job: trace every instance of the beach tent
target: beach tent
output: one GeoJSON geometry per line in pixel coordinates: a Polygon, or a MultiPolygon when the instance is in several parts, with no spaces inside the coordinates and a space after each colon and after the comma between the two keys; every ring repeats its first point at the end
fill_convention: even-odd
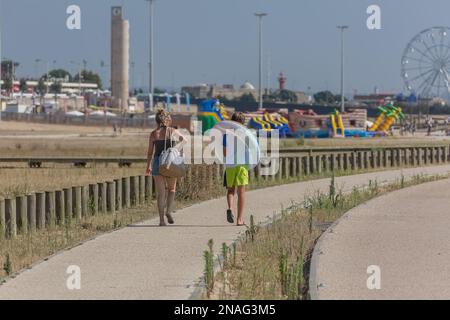
{"type": "Polygon", "coordinates": [[[79,111],[70,111],[65,113],[67,114],[65,115],[72,116],[84,116],[85,114],[79,111]]]}
{"type": "Polygon", "coordinates": [[[95,111],[91,113],[90,112],[90,116],[105,116],[105,115],[108,117],[116,117],[117,115],[113,113],[109,112],[106,112],[106,115],[105,112],[103,111],[95,111]]]}

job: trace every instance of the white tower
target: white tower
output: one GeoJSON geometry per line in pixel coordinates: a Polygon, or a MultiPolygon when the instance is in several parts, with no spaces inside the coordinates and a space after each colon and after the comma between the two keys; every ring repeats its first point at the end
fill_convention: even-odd
{"type": "Polygon", "coordinates": [[[129,21],[123,19],[122,11],[122,7],[112,7],[112,17],[111,40],[111,84],[113,100],[113,106],[118,108],[122,111],[128,111],[129,87],[129,21]]]}

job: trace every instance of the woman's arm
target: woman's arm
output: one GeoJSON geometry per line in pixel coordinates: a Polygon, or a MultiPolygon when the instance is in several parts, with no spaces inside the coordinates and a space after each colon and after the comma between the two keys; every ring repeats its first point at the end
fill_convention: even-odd
{"type": "Polygon", "coordinates": [[[153,131],[149,139],[149,143],[147,157],[146,175],[149,176],[152,174],[151,166],[153,158],[154,148],[154,142],[153,131]]]}
{"type": "Polygon", "coordinates": [[[187,139],[184,135],[183,136],[179,130],[172,128],[171,136],[177,139],[178,139],[178,141],[182,143],[187,141],[187,139]]]}

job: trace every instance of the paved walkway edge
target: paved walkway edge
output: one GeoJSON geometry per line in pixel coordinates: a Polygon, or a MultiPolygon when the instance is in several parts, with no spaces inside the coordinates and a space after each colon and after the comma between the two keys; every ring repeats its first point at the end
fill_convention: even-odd
{"type": "MultiPolygon", "coordinates": [[[[413,188],[421,185],[430,184],[441,181],[446,179],[441,179],[443,180],[430,181],[417,184],[409,186],[405,188],[394,190],[390,192],[381,194],[362,203],[346,212],[340,217],[330,226],[321,235],[316,242],[313,251],[311,259],[310,268],[310,273],[308,287],[309,285],[309,296],[311,300],[320,300],[319,288],[322,283],[318,283],[317,272],[318,267],[319,263],[319,256],[323,253],[322,249],[323,243],[326,240],[330,241],[329,239],[325,239],[328,233],[334,229],[341,223],[348,218],[348,215],[359,207],[364,205],[369,202],[381,197],[386,196],[397,191],[413,188]]],[[[424,175],[427,176],[433,176],[431,175],[424,175]]]]}

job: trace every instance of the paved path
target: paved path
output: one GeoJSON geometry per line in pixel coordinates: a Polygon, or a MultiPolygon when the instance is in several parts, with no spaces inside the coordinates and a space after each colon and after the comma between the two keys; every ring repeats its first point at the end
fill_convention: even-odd
{"type": "MultiPolygon", "coordinates": [[[[216,253],[223,242],[232,243],[244,229],[228,225],[225,221],[225,202],[223,198],[204,202],[181,210],[174,215],[177,226],[162,228],[156,226],[158,220],[154,219],[135,226],[131,226],[115,232],[101,236],[82,245],[61,253],[23,273],[0,287],[0,300],[5,299],[189,299],[195,290],[203,271],[203,252],[206,248],[208,239],[215,239],[216,253]],[[69,265],[78,265],[81,269],[81,290],[69,291],[66,286],[67,275],[66,270],[69,265]]],[[[249,192],[247,200],[248,211],[255,216],[256,223],[263,221],[281,208],[281,205],[288,206],[293,201],[302,201],[305,195],[319,190],[328,190],[329,179],[298,183],[249,192]]],[[[399,179],[402,171],[394,171],[374,173],[338,178],[336,182],[348,191],[355,185],[366,185],[369,180],[388,181],[399,179]]],[[[419,173],[433,174],[450,172],[450,165],[443,166],[403,170],[403,174],[407,177],[419,173]]]]}
{"type": "Polygon", "coordinates": [[[315,249],[312,266],[311,286],[313,289],[311,298],[320,299],[450,299],[450,180],[442,180],[396,191],[372,200],[350,211],[332,227],[332,231],[324,234],[315,249]],[[380,268],[380,290],[367,289],[367,280],[373,271],[368,274],[367,268],[374,265],[380,268]]]}

